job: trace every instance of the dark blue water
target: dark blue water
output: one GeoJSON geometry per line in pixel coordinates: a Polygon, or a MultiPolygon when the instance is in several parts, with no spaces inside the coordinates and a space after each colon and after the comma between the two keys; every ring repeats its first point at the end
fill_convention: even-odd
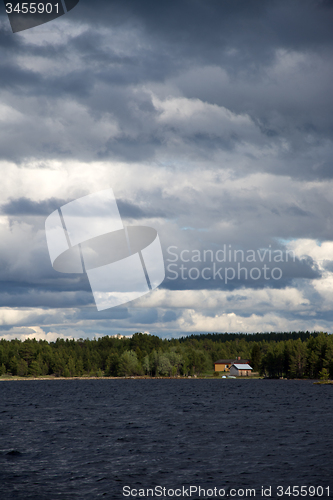
{"type": "MultiPolygon", "coordinates": [[[[147,488],[164,487],[181,493],[182,498],[210,498],[212,488],[224,489],[227,495],[234,489],[256,488],[256,498],[264,498],[260,488],[272,486],[271,498],[294,498],[287,495],[278,496],[276,486],[298,485],[331,487],[329,496],[333,497],[333,386],[318,386],[309,381],[227,380],[102,380],[0,381],[0,499],[66,500],[143,498],[147,488]],[[210,490],[199,495],[192,490],[192,496],[186,496],[190,485],[210,490]],[[137,490],[137,496],[123,496],[124,485],[137,490]]],[[[320,489],[302,498],[328,498],[326,489],[322,497],[320,489]]],[[[171,498],[173,494],[158,496],[159,490],[154,490],[154,495],[148,498],[171,498]]],[[[232,498],[245,498],[241,492],[232,498]]]]}

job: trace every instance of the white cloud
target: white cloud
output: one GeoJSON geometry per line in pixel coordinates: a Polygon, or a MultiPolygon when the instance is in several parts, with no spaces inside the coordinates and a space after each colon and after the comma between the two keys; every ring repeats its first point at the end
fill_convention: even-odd
{"type": "Polygon", "coordinates": [[[322,330],[327,330],[327,323],[323,321],[321,324],[317,321],[313,321],[296,319],[291,319],[272,313],[261,315],[253,314],[248,317],[241,316],[234,313],[224,314],[219,314],[212,317],[205,316],[192,310],[188,310],[186,316],[179,321],[180,330],[188,332],[194,331],[201,332],[245,332],[243,333],[291,331],[322,330]]]}
{"type": "Polygon", "coordinates": [[[46,332],[39,326],[30,326],[28,327],[15,327],[11,328],[4,334],[0,335],[0,337],[7,340],[11,340],[18,339],[22,341],[28,339],[45,340],[48,342],[55,342],[59,338],[65,339],[69,337],[61,333],[54,332],[50,331],[46,332]]]}
{"type": "Polygon", "coordinates": [[[309,239],[297,239],[289,242],[287,246],[294,251],[296,256],[300,257],[309,256],[314,259],[317,264],[323,268],[322,264],[326,261],[333,261],[333,241],[329,241],[319,242],[317,240],[309,239]]]}
{"type": "Polygon", "coordinates": [[[234,311],[247,312],[260,309],[264,311],[272,309],[280,311],[298,311],[302,309],[308,310],[311,302],[303,296],[302,291],[295,288],[288,288],[284,289],[263,289],[255,290],[243,289],[232,291],[233,292],[218,290],[174,290],[158,289],[147,295],[139,299],[136,303],[137,307],[149,308],[150,307],[180,309],[199,309],[207,311],[214,310],[224,310],[232,308],[234,311]]]}
{"type": "Polygon", "coordinates": [[[58,310],[56,309],[26,308],[18,308],[0,307],[0,326],[15,326],[30,327],[31,324],[42,323],[62,324],[69,320],[69,318],[75,315],[75,309],[71,308],[58,310]]]}
{"type": "Polygon", "coordinates": [[[46,333],[41,327],[37,326],[32,326],[28,328],[31,330],[31,333],[21,335],[21,339],[22,341],[28,339],[45,340],[49,342],[53,342],[57,340],[57,338],[66,338],[65,335],[50,331],[46,333]]]}

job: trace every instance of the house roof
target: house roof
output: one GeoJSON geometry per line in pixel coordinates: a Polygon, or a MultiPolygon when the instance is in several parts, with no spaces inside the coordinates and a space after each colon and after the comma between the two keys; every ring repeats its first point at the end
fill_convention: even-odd
{"type": "Polygon", "coordinates": [[[235,363],[231,366],[234,366],[236,369],[241,370],[252,370],[252,367],[248,364],[243,364],[239,363],[235,364],[235,363]]]}
{"type": "Polygon", "coordinates": [[[248,363],[248,360],[239,359],[241,360],[233,359],[222,359],[215,361],[214,364],[232,364],[236,362],[241,363],[248,363]]]}

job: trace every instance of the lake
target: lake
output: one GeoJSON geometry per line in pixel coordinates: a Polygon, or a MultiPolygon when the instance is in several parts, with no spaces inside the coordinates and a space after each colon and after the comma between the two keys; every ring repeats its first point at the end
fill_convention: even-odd
{"type": "Polygon", "coordinates": [[[222,380],[182,379],[152,380],[122,379],[116,380],[98,380],[0,381],[0,500],[51,500],[81,500],[139,498],[223,498],[244,498],[254,491],[256,498],[293,498],[297,494],[288,495],[288,486],[298,486],[303,498],[326,498],[333,495],[333,385],[319,386],[310,381],[272,380],[222,380]]]}

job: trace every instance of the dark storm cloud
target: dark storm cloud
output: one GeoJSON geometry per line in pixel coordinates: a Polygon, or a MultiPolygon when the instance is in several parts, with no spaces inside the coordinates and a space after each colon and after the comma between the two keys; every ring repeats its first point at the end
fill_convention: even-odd
{"type": "MultiPolygon", "coordinates": [[[[0,281],[0,303],[2,307],[42,307],[57,308],[82,307],[94,303],[90,285],[86,274],[65,274],[56,272],[52,267],[47,247],[44,229],[34,229],[24,222],[22,232],[17,232],[20,225],[16,219],[9,234],[2,234],[0,257],[0,266],[1,270],[0,281]],[[12,242],[11,237],[14,232],[17,238],[12,242]]],[[[44,219],[43,204],[34,206],[29,204],[27,209],[37,211],[37,215],[29,216],[29,220],[44,219]]],[[[14,204],[10,207],[12,212],[21,212],[22,207],[27,208],[25,204],[14,204]]],[[[46,209],[51,208],[52,204],[52,199],[49,206],[46,202],[46,209]]]]}
{"type": "Polygon", "coordinates": [[[141,324],[145,324],[149,325],[157,322],[158,320],[158,313],[156,309],[152,308],[145,310],[139,310],[133,311],[133,313],[130,319],[130,323],[139,325],[141,324]]]}
{"type": "MultiPolygon", "coordinates": [[[[245,258],[248,254],[244,251],[245,261],[241,259],[238,252],[238,258],[234,258],[233,249],[231,261],[219,262],[222,254],[216,255],[216,250],[206,254],[207,258],[203,261],[204,252],[200,251],[201,262],[196,261],[193,252],[184,250],[184,261],[181,257],[181,250],[171,249],[170,253],[165,256],[166,275],[165,279],[160,287],[172,290],[222,290],[231,291],[237,289],[254,289],[269,288],[282,289],[293,285],[295,280],[307,280],[320,279],[322,274],[313,260],[309,257],[300,260],[291,254],[279,253],[279,258],[284,260],[280,262],[273,261],[277,253],[272,252],[272,260],[268,256],[268,252],[261,250],[256,251],[256,260],[248,263],[245,258]],[[177,254],[178,260],[174,262],[177,254]]],[[[226,256],[228,251],[226,246],[226,256]]]]}
{"type": "MultiPolygon", "coordinates": [[[[34,201],[25,197],[14,199],[12,199],[8,202],[0,206],[0,212],[6,215],[15,216],[49,216],[51,213],[72,200],[67,200],[55,198],[52,198],[40,201],[34,201]]],[[[166,215],[162,211],[157,209],[152,206],[147,206],[143,208],[136,204],[124,199],[118,199],[117,204],[121,218],[139,219],[146,218],[165,217],[166,215]]]]}
{"type": "MultiPolygon", "coordinates": [[[[142,68],[145,72],[150,68],[144,64],[152,57],[149,74],[141,74],[146,79],[155,78],[160,68],[164,68],[164,76],[170,72],[170,66],[181,68],[185,58],[191,65],[195,60],[218,64],[230,62],[228,68],[242,72],[246,63],[255,72],[260,64],[269,62],[276,47],[300,50],[321,48],[331,44],[333,40],[332,23],[333,9],[327,8],[325,2],[305,0],[276,0],[268,3],[260,0],[223,0],[196,1],[188,0],[170,0],[166,2],[119,0],[90,2],[86,0],[81,2],[68,18],[75,22],[85,21],[90,26],[90,30],[71,37],[65,49],[65,55],[75,50],[93,66],[97,63],[108,64],[118,64],[126,68],[127,64],[135,66],[135,82],[142,68]],[[113,47],[105,44],[105,34],[99,33],[97,29],[102,26],[115,30],[120,28],[125,32],[134,28],[140,32],[143,40],[155,41],[154,51],[149,43],[149,50],[143,46],[140,53],[133,40],[132,55],[120,55],[114,52],[113,47]],[[226,49],[241,48],[238,53],[226,53],[226,49]],[[171,47],[173,51],[167,52],[171,47]]],[[[55,47],[50,44],[45,47],[34,48],[38,56],[44,52],[54,56],[55,47]]],[[[9,39],[7,44],[15,46],[9,39]]],[[[28,43],[27,50],[32,50],[28,43]]]]}
{"type": "Polygon", "coordinates": [[[162,321],[165,323],[171,322],[176,320],[179,316],[179,312],[178,315],[173,311],[169,311],[171,310],[168,311],[167,310],[163,316],[162,321]]]}
{"type": "Polygon", "coordinates": [[[333,11],[326,2],[293,0],[273,1],[204,1],[172,0],[166,1],[83,1],[66,16],[73,23],[85,23],[84,31],[68,35],[68,40],[36,45],[17,37],[1,34],[0,43],[10,51],[2,61],[2,86],[21,96],[38,98],[38,107],[34,101],[25,108],[25,119],[32,122],[31,133],[25,127],[15,126],[21,138],[20,144],[6,138],[1,149],[2,158],[17,160],[33,156],[32,135],[38,138],[38,151],[45,157],[99,159],[118,158],[130,161],[151,159],[168,151],[168,140],[173,146],[176,138],[183,141],[183,148],[174,149],[175,154],[188,154],[191,150],[204,158],[219,150],[228,151],[244,140],[242,133],[226,135],[208,133],[203,129],[189,132],[171,123],[160,124],[150,96],[135,87],[144,85],[173,83],[185,97],[225,107],[236,113],[247,113],[262,135],[262,145],[279,147],[279,141],[289,141],[289,153],[278,152],[279,161],[262,165],[252,162],[251,169],[311,178],[332,177],[333,173],[325,143],[331,139],[333,129],[331,108],[332,102],[331,84],[332,72],[328,66],[331,60],[333,11]],[[71,100],[83,106],[93,121],[82,119],[75,123],[56,109],[59,98],[71,100]],[[59,64],[59,72],[24,68],[16,60],[16,55],[51,60],[59,64]],[[112,116],[119,130],[105,139],[92,138],[89,128],[96,122],[111,118],[106,113],[112,116]],[[304,55],[305,60],[284,63],[294,52],[304,55]],[[278,51],[285,51],[278,72],[269,73],[279,59],[278,51]],[[51,127],[61,122],[64,129],[51,133],[51,127]],[[49,115],[53,118],[47,124],[42,118],[49,115]],[[86,147],[80,145],[80,135],[86,147]],[[220,69],[226,77],[217,74],[220,69]]]}
{"type": "Polygon", "coordinates": [[[51,264],[47,269],[31,269],[31,274],[38,270],[40,274],[44,272],[44,280],[37,276],[15,276],[13,272],[11,281],[3,275],[0,284],[0,293],[3,299],[0,304],[5,305],[13,304],[16,299],[20,302],[20,306],[24,305],[23,301],[27,300],[26,307],[29,303],[29,307],[38,306],[43,301],[43,307],[47,303],[50,308],[54,302],[56,308],[61,301],[64,305],[67,299],[67,307],[70,302],[72,308],[75,301],[80,302],[83,300],[92,303],[93,299],[90,286],[86,275],[68,274],[64,275],[56,272],[52,269],[51,264]],[[46,275],[48,270],[49,276],[46,275]],[[51,272],[48,268],[51,267],[51,272]],[[87,294],[89,294],[89,301],[87,294]]]}
{"type": "Polygon", "coordinates": [[[117,199],[117,204],[121,218],[125,218],[140,219],[145,218],[166,217],[166,215],[161,211],[152,207],[143,208],[129,201],[121,199],[117,199]]]}
{"type": "Polygon", "coordinates": [[[82,308],[77,311],[76,316],[78,320],[97,320],[101,322],[101,326],[110,327],[109,319],[128,319],[131,315],[126,307],[120,306],[109,309],[98,311],[94,303],[92,307],[88,308],[82,308]]]}
{"type": "Polygon", "coordinates": [[[0,67],[1,67],[0,78],[0,85],[2,89],[9,89],[13,91],[16,87],[17,90],[22,89],[24,93],[29,88],[35,91],[39,86],[40,88],[42,79],[38,74],[32,71],[22,69],[15,65],[11,63],[2,63],[0,67]]]}
{"type": "Polygon", "coordinates": [[[156,147],[162,143],[158,139],[156,140],[152,137],[143,137],[139,135],[133,138],[124,133],[117,137],[108,141],[98,155],[99,159],[117,158],[128,161],[143,161],[154,157],[156,147]]]}
{"type": "MultiPolygon", "coordinates": [[[[0,280],[0,303],[2,307],[15,307],[64,308],[93,306],[93,310],[88,307],[87,317],[94,316],[95,306],[91,288],[86,274],[64,274],[56,272],[52,267],[49,256],[44,231],[44,220],[52,212],[72,200],[68,199],[51,198],[37,202],[25,197],[21,197],[9,201],[1,206],[1,212],[9,217],[15,225],[24,218],[25,223],[29,223],[33,235],[37,238],[37,234],[42,231],[41,238],[26,241],[24,230],[21,234],[22,240],[20,245],[16,241],[15,248],[10,249],[10,236],[7,245],[2,241],[4,248],[0,253],[0,266],[2,270],[0,280]]],[[[161,211],[146,203],[141,206],[126,199],[119,199],[117,202],[121,217],[125,220],[131,218],[137,220],[164,216],[161,211]]],[[[105,317],[125,317],[127,313],[118,312],[105,317]]],[[[103,317],[99,313],[99,318],[103,317]]]]}
{"type": "Polygon", "coordinates": [[[3,214],[10,215],[19,215],[23,216],[27,215],[46,216],[50,215],[52,212],[68,202],[70,200],[67,201],[55,198],[39,201],[37,202],[25,197],[23,197],[16,199],[12,199],[8,202],[0,206],[0,209],[3,214]]]}
{"type": "Polygon", "coordinates": [[[49,289],[40,290],[38,286],[34,288],[27,287],[26,289],[16,286],[14,290],[11,284],[6,284],[0,283],[0,302],[2,307],[20,307],[24,308],[28,307],[49,308],[66,308],[83,307],[94,304],[92,296],[90,291],[85,292],[81,291],[77,292],[69,292],[67,287],[65,291],[60,291],[50,286],[49,289]]]}
{"type": "Polygon", "coordinates": [[[194,54],[198,52],[198,47],[206,47],[205,56],[215,57],[220,47],[239,45],[256,54],[261,54],[278,44],[295,48],[301,46],[316,46],[325,43],[328,38],[333,39],[330,21],[332,13],[331,5],[324,1],[278,0],[264,3],[260,0],[223,0],[196,1],[188,0],[170,0],[166,2],[156,2],[152,0],[143,0],[139,2],[131,0],[96,1],[92,4],[87,1],[81,2],[77,15],[93,24],[109,27],[137,23],[154,36],[172,41],[180,50],[173,56],[178,56],[184,46],[190,47],[194,54]],[[262,43],[263,37],[267,43],[262,43]]]}

